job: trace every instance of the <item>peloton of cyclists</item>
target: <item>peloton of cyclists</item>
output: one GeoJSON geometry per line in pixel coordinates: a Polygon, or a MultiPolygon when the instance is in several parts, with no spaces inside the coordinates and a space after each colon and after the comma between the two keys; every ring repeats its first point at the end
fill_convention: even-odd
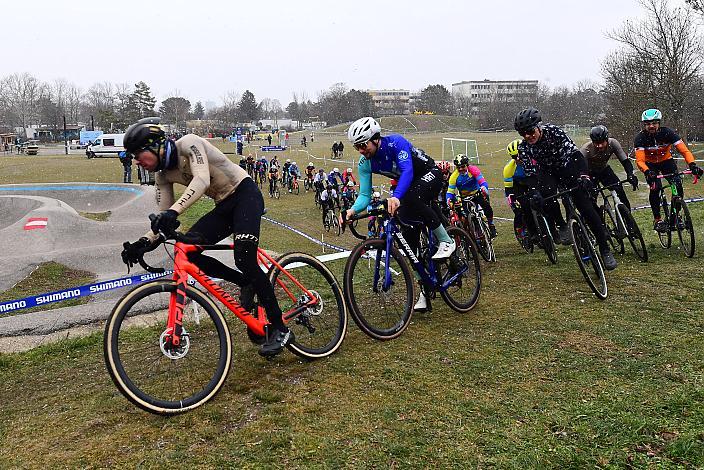
{"type": "Polygon", "coordinates": [[[693,175],[700,177],[704,172],[696,163],[693,155],[677,133],[670,128],[661,126],[662,114],[658,109],[648,109],[642,113],[641,119],[643,129],[635,136],[634,143],[637,167],[644,173],[647,182],[650,187],[649,200],[654,219],[653,228],[659,232],[667,232],[670,228],[661,218],[659,199],[659,190],[662,184],[656,175],[661,174],[675,174],[667,178],[671,185],[675,185],[680,196],[684,196],[681,178],[678,174],[677,164],[672,157],[672,146],[680,153],[689,167],[693,175]]]}
{"type": "MultiPolygon", "coordinates": [[[[576,185],[580,187],[571,194],[576,206],[595,236],[606,270],[614,270],[617,266],[617,262],[608,244],[608,234],[592,202],[591,194],[594,190],[594,186],[589,176],[586,160],[574,143],[561,128],[548,123],[542,123],[540,112],[535,108],[530,107],[523,110],[514,117],[514,128],[524,138],[518,146],[518,159],[526,170],[534,170],[537,175],[540,192],[547,197],[556,193],[558,184],[564,185],[567,189],[576,185]]],[[[560,228],[560,238],[565,239],[568,228],[563,224],[560,228]]]]}

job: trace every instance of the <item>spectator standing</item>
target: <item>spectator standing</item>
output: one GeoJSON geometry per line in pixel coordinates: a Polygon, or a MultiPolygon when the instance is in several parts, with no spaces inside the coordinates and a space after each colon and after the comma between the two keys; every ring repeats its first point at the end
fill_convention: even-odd
{"type": "Polygon", "coordinates": [[[237,155],[243,155],[243,144],[241,140],[237,140],[236,145],[236,149],[237,155]]]}
{"type": "Polygon", "coordinates": [[[333,159],[337,159],[338,157],[338,151],[339,147],[337,142],[334,142],[332,146],[332,157],[333,159]]]}
{"type": "Polygon", "coordinates": [[[272,139],[271,134],[268,134],[267,137],[267,141],[269,146],[271,146],[272,139]]]}
{"type": "Polygon", "coordinates": [[[307,143],[306,136],[304,135],[301,140],[301,143],[303,147],[307,147],[307,143]]]}
{"type": "Polygon", "coordinates": [[[338,155],[340,159],[344,158],[343,152],[344,148],[344,145],[342,141],[341,140],[338,144],[338,155]]]}
{"type": "Polygon", "coordinates": [[[119,153],[119,159],[123,167],[123,183],[132,183],[132,154],[125,152],[127,151],[123,151],[119,153]]]}

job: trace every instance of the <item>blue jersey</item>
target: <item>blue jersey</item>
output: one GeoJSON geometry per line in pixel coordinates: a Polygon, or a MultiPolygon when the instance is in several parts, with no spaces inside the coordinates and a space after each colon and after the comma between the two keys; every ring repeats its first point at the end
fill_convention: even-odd
{"type": "Polygon", "coordinates": [[[328,175],[327,179],[330,184],[334,185],[342,185],[343,181],[342,180],[342,175],[338,172],[330,172],[328,175]],[[338,184],[337,180],[339,180],[339,184],[338,184]]]}
{"type": "Polygon", "coordinates": [[[374,156],[370,159],[362,156],[359,161],[358,167],[360,183],[360,193],[353,207],[354,212],[359,212],[365,209],[371,200],[372,190],[372,174],[379,174],[399,181],[393,192],[393,197],[400,199],[405,195],[415,177],[419,178],[435,167],[434,161],[421,150],[415,149],[411,143],[401,135],[389,135],[381,138],[379,146],[374,156]]]}

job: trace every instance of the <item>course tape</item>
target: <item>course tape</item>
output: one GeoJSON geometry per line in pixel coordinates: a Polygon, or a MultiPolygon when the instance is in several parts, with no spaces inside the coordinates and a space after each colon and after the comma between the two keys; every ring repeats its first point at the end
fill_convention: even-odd
{"type": "Polygon", "coordinates": [[[309,240],[319,245],[331,248],[340,252],[348,251],[346,248],[340,247],[317,239],[297,229],[286,224],[282,223],[270,218],[263,216],[262,219],[274,224],[280,226],[309,240]]]}
{"type": "MultiPolygon", "coordinates": [[[[160,274],[156,274],[148,273],[114,279],[43,294],[35,295],[20,299],[0,303],[0,315],[3,314],[69,299],[73,299],[91,295],[102,292],[135,285],[174,273],[170,270],[160,274]]],[[[346,248],[340,247],[317,239],[295,228],[264,216],[263,219],[304,237],[309,240],[319,245],[331,248],[339,252],[349,252],[346,248]]]]}
{"type": "MultiPolygon", "coordinates": [[[[686,199],[684,200],[688,203],[704,202],[704,197],[698,197],[696,198],[692,198],[686,199]]],[[[650,209],[650,205],[648,204],[649,205],[644,205],[632,208],[632,211],[642,210],[646,209],[650,209]]]]}
{"type": "Polygon", "coordinates": [[[111,186],[78,185],[73,185],[69,186],[14,186],[8,187],[6,186],[0,187],[0,191],[55,191],[78,190],[83,191],[87,190],[96,191],[119,191],[137,193],[143,193],[143,190],[129,187],[111,186]]]}
{"type": "Polygon", "coordinates": [[[78,298],[106,291],[134,285],[167,275],[174,271],[168,271],[158,274],[148,273],[99,282],[91,284],[39,295],[32,296],[21,299],[0,303],[0,314],[8,313],[19,310],[47,304],[64,300],[78,298]]]}

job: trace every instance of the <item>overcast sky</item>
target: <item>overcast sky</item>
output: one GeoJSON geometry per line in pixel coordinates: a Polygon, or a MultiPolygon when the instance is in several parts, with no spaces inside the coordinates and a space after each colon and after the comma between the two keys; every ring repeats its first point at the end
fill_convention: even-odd
{"type": "Polygon", "coordinates": [[[443,0],[250,1],[120,0],[115,2],[76,0],[67,2],[41,0],[32,2],[3,2],[3,19],[0,31],[3,47],[0,76],[27,71],[43,81],[64,78],[85,89],[97,82],[130,83],[145,80],[160,101],[176,92],[192,101],[212,101],[219,105],[225,92],[251,90],[259,101],[265,97],[278,99],[284,107],[291,101],[293,91],[312,99],[338,81],[353,89],[396,88],[419,90],[430,84],[442,84],[450,89],[452,83],[468,80],[536,79],[550,86],[571,85],[583,79],[600,80],[600,59],[619,45],[604,36],[629,18],[642,16],[643,10],[636,0],[530,0],[459,1],[443,0]]]}

